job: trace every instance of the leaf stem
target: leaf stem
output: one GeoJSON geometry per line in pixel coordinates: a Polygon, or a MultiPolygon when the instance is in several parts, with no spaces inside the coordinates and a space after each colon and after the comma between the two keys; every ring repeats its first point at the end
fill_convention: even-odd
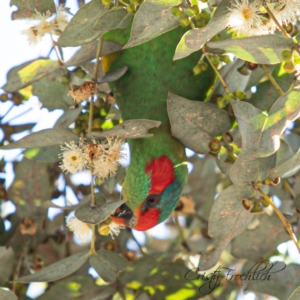
{"type": "Polygon", "coordinates": [[[190,20],[190,25],[192,29],[195,29],[195,26],[193,21],[192,20],[191,18],[190,20]]]}
{"type": "Polygon", "coordinates": [[[286,229],[292,240],[295,244],[297,248],[299,253],[300,253],[300,247],[297,241],[297,239],[294,233],[291,225],[286,219],[281,212],[275,205],[269,197],[261,188],[257,186],[256,188],[261,194],[264,198],[271,206],[281,220],[283,224],[286,229]]]}
{"type": "Polygon", "coordinates": [[[269,70],[267,66],[263,64],[261,66],[263,69],[266,75],[276,90],[281,97],[284,93],[272,75],[269,70]]]}
{"type": "MultiPolygon", "coordinates": [[[[93,72],[92,80],[96,82],[97,82],[97,77],[99,65],[100,56],[103,42],[103,38],[101,37],[98,42],[98,44],[96,52],[96,61],[93,72]]],[[[93,121],[94,103],[94,96],[91,96],[90,104],[89,109],[89,117],[88,132],[91,132],[92,130],[93,121]]]]}
{"type": "Polygon", "coordinates": [[[137,245],[142,255],[145,256],[146,254],[143,249],[141,245],[140,245],[138,241],[134,235],[131,229],[129,229],[130,231],[131,236],[137,245]]]}
{"type": "Polygon", "coordinates": [[[202,56],[205,57],[206,57],[211,66],[218,77],[221,83],[224,88],[225,92],[228,94],[230,93],[229,89],[225,81],[217,69],[211,61],[209,57],[209,54],[207,53],[202,56]]]}
{"type": "MultiPolygon", "coordinates": [[[[92,176],[91,187],[91,207],[95,207],[96,205],[95,197],[94,186],[94,181],[92,176]]],[[[93,173],[93,169],[91,163],[90,165],[90,171],[92,175],[93,173]]]]}
{"type": "Polygon", "coordinates": [[[125,6],[126,6],[127,8],[128,4],[122,0],[118,0],[118,2],[119,2],[125,6]]]}
{"type": "Polygon", "coordinates": [[[270,17],[275,23],[278,28],[283,34],[286,38],[291,38],[291,37],[282,26],[278,21],[277,19],[269,8],[267,4],[268,3],[264,3],[263,5],[270,17]]]}
{"type": "Polygon", "coordinates": [[[90,246],[90,252],[95,255],[97,255],[96,252],[95,244],[96,238],[96,225],[91,225],[92,231],[92,238],[90,246]]]}
{"type": "Polygon", "coordinates": [[[190,252],[191,250],[186,241],[184,237],[182,229],[179,223],[178,216],[178,215],[177,211],[174,211],[174,219],[177,230],[178,230],[181,242],[181,244],[184,248],[190,252]]]}

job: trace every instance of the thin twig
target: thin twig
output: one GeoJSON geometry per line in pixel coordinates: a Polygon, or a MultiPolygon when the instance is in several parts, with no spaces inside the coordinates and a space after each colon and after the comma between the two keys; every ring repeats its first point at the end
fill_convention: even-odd
{"type": "Polygon", "coordinates": [[[129,5],[127,3],[122,0],[118,0],[119,2],[123,4],[123,5],[127,7],[129,5]]]}
{"type": "Polygon", "coordinates": [[[218,71],[217,69],[210,60],[209,55],[211,55],[207,53],[202,56],[205,56],[210,64],[214,70],[214,71],[218,77],[221,83],[224,88],[225,91],[228,95],[230,92],[230,91],[228,87],[228,86],[225,81],[221,75],[218,71]]]}
{"type": "Polygon", "coordinates": [[[140,251],[143,256],[146,256],[146,254],[143,249],[141,245],[140,245],[138,241],[132,232],[131,228],[130,231],[131,236],[137,245],[140,251]]]}
{"type": "Polygon", "coordinates": [[[295,244],[300,254],[300,248],[295,235],[293,232],[292,226],[291,225],[282,214],[281,212],[275,205],[269,197],[261,188],[257,186],[256,188],[261,194],[264,198],[271,206],[281,220],[283,224],[286,229],[292,240],[295,244]]]}
{"type": "Polygon", "coordinates": [[[190,251],[190,248],[187,243],[184,237],[182,229],[179,223],[178,216],[178,215],[177,211],[174,211],[174,219],[177,230],[178,230],[181,242],[181,244],[186,250],[190,251]]]}
{"type": "Polygon", "coordinates": [[[293,199],[297,196],[296,195],[294,191],[290,185],[287,179],[283,179],[282,181],[282,185],[285,191],[286,190],[288,192],[292,199],[293,199]]]}
{"type": "Polygon", "coordinates": [[[263,5],[270,17],[275,23],[280,31],[281,31],[286,38],[291,38],[291,37],[282,26],[278,21],[266,3],[263,4],[263,5]]]}
{"type": "MultiPolygon", "coordinates": [[[[92,77],[93,81],[97,82],[97,78],[99,65],[100,56],[103,42],[103,38],[100,38],[98,42],[98,44],[96,52],[96,61],[93,72],[93,76],[92,77]]],[[[88,132],[91,132],[92,130],[93,121],[94,103],[94,95],[91,97],[89,109],[89,117],[88,132]]]]}
{"type": "Polygon", "coordinates": [[[193,21],[192,20],[191,18],[190,21],[189,20],[191,28],[194,29],[195,29],[195,26],[193,21]]]}
{"type": "Polygon", "coordinates": [[[263,64],[261,66],[263,69],[266,75],[276,90],[281,97],[284,93],[272,75],[269,70],[267,66],[263,64]]]}
{"type": "MultiPolygon", "coordinates": [[[[94,188],[94,181],[92,176],[91,185],[91,207],[95,207],[96,205],[95,195],[94,188]]],[[[90,166],[90,171],[92,175],[93,173],[93,169],[91,164],[90,166]]]]}

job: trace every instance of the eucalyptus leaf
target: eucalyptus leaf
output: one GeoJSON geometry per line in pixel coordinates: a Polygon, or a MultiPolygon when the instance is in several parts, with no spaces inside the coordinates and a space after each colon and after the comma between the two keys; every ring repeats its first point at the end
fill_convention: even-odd
{"type": "MultiPolygon", "coordinates": [[[[237,59],[236,60],[229,64],[223,67],[220,71],[220,73],[222,77],[226,83],[229,90],[232,91],[239,90],[244,91],[250,78],[250,74],[248,75],[241,76],[240,72],[238,70],[244,63],[244,61],[237,59]]],[[[218,79],[214,85],[214,88],[212,92],[212,96],[215,94],[220,94],[224,96],[225,92],[224,88],[219,79],[218,79]]]]}
{"type": "Polygon", "coordinates": [[[256,260],[266,256],[274,251],[279,244],[288,241],[290,238],[285,229],[285,228],[276,214],[271,216],[265,214],[258,216],[259,225],[253,229],[248,229],[239,235],[233,240],[231,250],[231,254],[237,258],[256,260]]]}
{"type": "Polygon", "coordinates": [[[50,182],[47,165],[44,163],[39,162],[25,158],[23,158],[21,162],[18,163],[15,169],[15,179],[11,185],[8,190],[8,196],[14,203],[17,207],[19,217],[33,216],[34,214],[39,213],[39,214],[46,213],[46,211],[39,208],[36,204],[42,203],[44,201],[50,199],[51,195],[51,191],[50,182]]]}
{"type": "Polygon", "coordinates": [[[294,156],[294,152],[290,145],[289,144],[285,139],[281,138],[280,141],[280,147],[278,151],[276,153],[276,166],[278,166],[285,162],[286,161],[294,156]]]}
{"type": "MultiPolygon", "coordinates": [[[[278,262],[277,261],[278,265],[272,268],[268,274],[270,276],[270,280],[251,280],[248,284],[245,290],[250,291],[258,292],[271,295],[276,297],[279,299],[288,299],[292,292],[298,287],[300,283],[299,279],[300,275],[300,266],[297,264],[291,263],[284,268],[284,262],[278,262]]],[[[271,262],[274,264],[277,262],[271,262]]]]}
{"type": "Polygon", "coordinates": [[[104,75],[98,83],[98,84],[111,82],[116,80],[120,78],[127,72],[128,68],[129,67],[125,66],[120,68],[119,68],[115,70],[108,72],[104,75]]]}
{"type": "Polygon", "coordinates": [[[57,128],[61,127],[62,128],[68,128],[77,118],[80,115],[82,108],[80,105],[78,108],[67,109],[63,114],[56,122],[54,126],[57,128]]]}
{"type": "Polygon", "coordinates": [[[127,27],[127,26],[130,22],[133,16],[133,14],[132,13],[128,13],[126,9],[125,8],[121,6],[116,6],[118,7],[114,7],[103,14],[96,22],[94,27],[94,31],[97,31],[101,36],[105,34],[107,32],[111,30],[118,29],[116,28],[123,29],[127,27]]]}
{"type": "Polygon", "coordinates": [[[264,180],[268,175],[267,171],[275,166],[276,162],[276,155],[274,155],[264,158],[257,157],[257,152],[259,147],[262,129],[267,120],[268,117],[260,110],[248,103],[240,101],[230,101],[234,111],[242,137],[242,149],[237,159],[231,168],[230,173],[230,178],[235,185],[246,185],[252,182],[264,180]]]}
{"type": "Polygon", "coordinates": [[[124,203],[124,200],[119,200],[121,201],[110,202],[102,204],[95,204],[97,205],[93,206],[92,207],[90,203],[82,205],[75,211],[75,216],[80,220],[83,222],[90,224],[98,224],[103,221],[104,221],[109,218],[110,215],[120,206],[124,203]]]}
{"type": "Polygon", "coordinates": [[[292,294],[288,299],[289,300],[299,300],[300,298],[300,285],[292,294]]]}
{"type": "Polygon", "coordinates": [[[99,250],[98,252],[97,250],[97,255],[91,255],[89,259],[89,261],[92,267],[96,270],[99,275],[104,281],[109,282],[115,281],[116,278],[119,272],[126,268],[128,265],[129,267],[129,262],[124,258],[117,254],[110,251],[103,250],[99,250]]]}
{"type": "Polygon", "coordinates": [[[230,129],[231,123],[228,114],[213,104],[196,101],[191,101],[173,94],[169,93],[167,101],[167,108],[171,126],[171,131],[173,136],[178,139],[187,147],[199,153],[207,153],[210,151],[209,142],[215,137],[230,129]]]}
{"type": "Polygon", "coordinates": [[[10,70],[7,75],[7,83],[2,88],[7,92],[14,92],[19,90],[25,87],[47,75],[59,68],[58,62],[53,60],[47,59],[38,59],[34,61],[29,63],[25,63],[20,66],[15,67],[10,70]]]}
{"type": "MultiPolygon", "coordinates": [[[[14,267],[15,262],[15,258],[14,251],[13,252],[12,248],[0,247],[0,257],[1,265],[0,282],[0,286],[4,286],[7,282],[9,279],[14,267]]],[[[0,299],[2,299],[1,296],[0,299]]]]}
{"type": "MultiPolygon", "coordinates": [[[[257,108],[258,108],[263,111],[267,110],[267,112],[278,98],[278,93],[271,82],[267,80],[260,83],[256,86],[256,91],[247,102],[251,103],[251,104],[257,108]]],[[[277,83],[283,91],[287,91],[291,85],[286,82],[281,80],[277,80],[277,83]]]]}
{"type": "Polygon", "coordinates": [[[278,150],[280,146],[280,137],[287,126],[290,122],[296,120],[300,115],[300,90],[293,89],[280,97],[278,99],[272,106],[269,111],[269,115],[262,129],[263,129],[262,133],[260,137],[260,143],[257,155],[258,156],[262,157],[270,155],[278,150]]]}
{"type": "Polygon", "coordinates": [[[18,299],[14,293],[12,291],[4,289],[5,288],[0,288],[0,299],[3,300],[18,300],[18,299]]]}
{"type": "MultiPolygon", "coordinates": [[[[73,210],[83,205],[90,204],[91,202],[91,194],[90,194],[81,199],[79,203],[75,205],[71,205],[63,206],[57,205],[51,201],[45,201],[42,203],[41,204],[42,207],[52,207],[65,210],[73,210]]],[[[106,200],[102,193],[95,193],[94,195],[96,203],[97,204],[99,205],[107,203],[106,202],[106,200]]]]}
{"type": "Polygon", "coordinates": [[[214,267],[218,262],[222,253],[225,249],[231,240],[232,238],[231,234],[228,234],[221,238],[215,239],[214,248],[210,251],[205,251],[201,253],[201,257],[199,266],[199,270],[201,271],[205,271],[210,269],[214,267]]]}
{"type": "Polygon", "coordinates": [[[122,139],[128,139],[141,138],[150,137],[154,135],[149,133],[148,134],[148,130],[155,127],[157,127],[162,123],[159,121],[150,120],[142,119],[137,119],[133,120],[129,120],[125,121],[121,124],[114,126],[112,129],[100,132],[92,132],[87,135],[88,137],[93,138],[99,138],[111,136],[116,136],[122,139]]]}
{"type": "Polygon", "coordinates": [[[77,270],[86,262],[90,255],[89,251],[88,250],[81,252],[58,261],[51,265],[46,267],[42,271],[32,274],[18,278],[13,281],[25,283],[38,282],[49,282],[57,280],[65,277],[73,273],[77,270]]]}
{"type": "Polygon", "coordinates": [[[60,147],[61,146],[47,146],[49,147],[33,148],[28,148],[30,149],[24,151],[24,155],[26,158],[42,162],[48,163],[52,163],[60,161],[59,155],[62,151],[60,147]]]}
{"type": "Polygon", "coordinates": [[[173,5],[168,3],[166,4],[162,1],[149,0],[145,0],[140,6],[134,17],[132,26],[131,31],[131,35],[130,39],[123,49],[128,48],[144,43],[173,29],[179,26],[179,18],[172,15],[171,10],[173,5]]]}
{"type": "Polygon", "coordinates": [[[185,33],[182,37],[178,45],[177,46],[173,60],[181,59],[197,51],[203,47],[205,43],[209,40],[219,32],[226,28],[227,24],[227,20],[228,8],[230,5],[230,0],[222,0],[218,6],[213,16],[210,21],[205,27],[193,29],[185,33]]]}
{"type": "Polygon", "coordinates": [[[282,177],[284,178],[289,177],[295,174],[300,168],[300,148],[295,155],[281,164],[270,170],[269,169],[269,174],[270,178],[274,179],[277,177],[282,177]]]}
{"type": "MultiPolygon", "coordinates": [[[[93,60],[95,57],[98,44],[98,41],[96,41],[92,43],[81,47],[65,64],[67,66],[77,66],[85,62],[93,60]]],[[[103,56],[119,51],[123,48],[120,44],[110,41],[104,40],[102,43],[100,57],[103,56]]]]}
{"type": "Polygon", "coordinates": [[[191,300],[198,299],[200,295],[198,288],[203,281],[199,278],[197,271],[189,270],[181,260],[179,259],[172,261],[168,256],[173,252],[167,251],[156,255],[152,254],[142,257],[134,262],[120,274],[119,281],[126,286],[134,286],[137,291],[142,292],[146,286],[153,287],[152,291],[151,300],[171,299],[169,300],[182,299],[191,300]]]}
{"type": "Polygon", "coordinates": [[[99,286],[95,283],[95,279],[90,276],[77,275],[73,275],[61,280],[54,285],[49,289],[46,290],[45,293],[38,297],[38,300],[49,300],[58,299],[59,294],[59,299],[76,300],[80,299],[81,300],[92,300],[96,298],[98,300],[105,299],[115,293],[115,288],[111,286],[103,287],[105,286],[99,286]],[[105,291],[106,293],[106,298],[99,297],[99,294],[101,294],[105,291]]]}
{"type": "Polygon", "coordinates": [[[50,110],[58,109],[62,109],[67,110],[73,103],[72,98],[68,95],[68,91],[67,86],[61,83],[57,78],[62,75],[60,71],[56,76],[51,76],[53,73],[48,76],[46,76],[38,81],[33,83],[32,88],[32,94],[38,97],[43,106],[44,107],[50,110]]]}
{"type": "Polygon", "coordinates": [[[41,147],[45,147],[57,145],[64,145],[65,142],[68,143],[72,141],[76,142],[78,141],[78,137],[72,133],[68,131],[61,128],[55,128],[49,129],[42,130],[38,132],[34,132],[20,140],[9,144],[4,146],[1,146],[0,149],[6,150],[7,149],[26,148],[41,147]]]}
{"type": "Polygon", "coordinates": [[[10,6],[16,6],[17,10],[12,12],[12,20],[33,18],[32,17],[36,14],[35,9],[39,12],[44,14],[49,11],[51,13],[55,13],[56,9],[55,4],[53,0],[39,0],[38,2],[34,0],[26,0],[28,1],[20,0],[11,0],[10,2],[10,6]]]}
{"type": "Polygon", "coordinates": [[[93,42],[101,36],[101,33],[94,31],[94,25],[96,21],[108,11],[108,6],[104,6],[101,0],[94,0],[82,6],[71,20],[63,32],[58,41],[57,44],[60,47],[69,47],[80,46],[89,44],[93,42]]]}
{"type": "Polygon", "coordinates": [[[275,64],[280,63],[283,59],[281,54],[284,50],[291,49],[296,46],[292,38],[288,38],[282,37],[275,35],[263,35],[261,36],[255,36],[244,38],[232,39],[228,39],[220,41],[214,42],[208,42],[207,46],[212,49],[221,49],[225,51],[233,54],[241,59],[255,63],[260,64],[275,64]]]}
{"type": "Polygon", "coordinates": [[[227,235],[230,235],[231,239],[245,231],[247,226],[252,218],[252,214],[243,207],[242,202],[242,198],[250,198],[253,194],[253,190],[252,186],[239,187],[232,185],[226,189],[221,192],[216,199],[212,208],[210,214],[208,222],[209,226],[208,228],[208,232],[211,237],[219,238],[223,238],[227,235]]]}

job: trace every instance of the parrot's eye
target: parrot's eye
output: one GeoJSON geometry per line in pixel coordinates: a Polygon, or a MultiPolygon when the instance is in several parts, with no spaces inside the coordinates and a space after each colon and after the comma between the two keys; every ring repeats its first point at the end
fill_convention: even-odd
{"type": "Polygon", "coordinates": [[[146,201],[148,208],[156,207],[155,206],[160,202],[160,198],[159,195],[151,194],[152,195],[148,195],[147,199],[146,197],[146,201]]]}

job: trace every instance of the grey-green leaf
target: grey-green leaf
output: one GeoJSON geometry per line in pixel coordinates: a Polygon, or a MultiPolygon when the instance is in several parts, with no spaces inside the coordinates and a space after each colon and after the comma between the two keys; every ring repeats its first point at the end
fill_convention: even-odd
{"type": "Polygon", "coordinates": [[[186,146],[199,153],[207,153],[210,151],[209,147],[209,143],[211,139],[229,130],[231,125],[228,113],[220,109],[214,104],[188,100],[179,96],[169,93],[167,101],[167,108],[171,126],[171,131],[173,136],[178,139],[186,146]]]}
{"type": "MultiPolygon", "coordinates": [[[[258,108],[263,111],[267,110],[267,112],[278,98],[278,93],[271,82],[267,80],[260,83],[256,86],[257,90],[251,97],[247,102],[251,103],[251,104],[257,108],[258,108]]],[[[278,84],[283,91],[287,91],[289,89],[290,85],[290,84],[285,81],[280,80],[276,80],[278,84]]]]}
{"type": "Polygon", "coordinates": [[[122,67],[112,71],[107,72],[101,79],[98,83],[98,84],[111,82],[116,80],[120,78],[127,72],[128,68],[127,66],[124,66],[122,67]]]}
{"type": "Polygon", "coordinates": [[[20,140],[16,142],[0,147],[0,149],[7,150],[5,149],[27,148],[40,147],[44,147],[58,145],[62,145],[66,142],[68,143],[72,141],[76,142],[78,141],[78,137],[72,133],[68,131],[61,128],[54,128],[52,129],[48,129],[42,130],[38,132],[34,132],[20,140]]]}
{"type": "Polygon", "coordinates": [[[72,98],[68,95],[68,91],[67,86],[61,83],[58,79],[62,75],[60,71],[55,75],[53,74],[57,72],[54,72],[48,76],[46,76],[38,81],[33,83],[32,88],[32,94],[37,96],[42,103],[44,107],[50,110],[59,109],[68,109],[73,103],[72,98]]]}
{"type": "Polygon", "coordinates": [[[292,38],[288,38],[282,37],[275,35],[264,35],[262,36],[254,36],[245,38],[231,39],[226,39],[221,41],[213,42],[208,42],[207,46],[212,49],[221,49],[225,51],[233,54],[241,59],[255,63],[262,64],[276,64],[281,62],[282,58],[281,54],[284,50],[293,48],[295,44],[292,38]]]}
{"type": "Polygon", "coordinates": [[[287,126],[290,122],[296,120],[300,115],[300,90],[293,89],[280,97],[278,99],[272,106],[269,111],[269,115],[262,129],[263,129],[262,136],[261,134],[259,148],[257,152],[257,156],[262,157],[270,155],[278,150],[280,146],[280,137],[287,126]]]}
{"type": "Polygon", "coordinates": [[[237,258],[245,258],[254,260],[258,260],[262,257],[264,257],[276,249],[279,244],[289,240],[290,239],[283,225],[277,215],[270,216],[265,214],[258,217],[259,225],[253,229],[248,229],[238,236],[233,240],[231,250],[231,254],[237,258]]]}
{"type": "Polygon", "coordinates": [[[229,234],[230,234],[232,238],[243,232],[252,218],[252,216],[249,211],[245,210],[242,204],[242,198],[250,198],[253,194],[253,190],[252,186],[240,187],[232,185],[226,189],[221,192],[216,199],[211,210],[208,223],[209,224],[208,231],[211,237],[221,238],[229,234]]]}
{"type": "Polygon", "coordinates": [[[62,116],[56,121],[55,126],[55,127],[59,128],[60,127],[64,128],[68,128],[69,126],[70,125],[76,120],[79,115],[81,111],[82,107],[78,106],[80,107],[74,109],[70,109],[66,110],[62,116]]]}
{"type": "MultiPolygon", "coordinates": [[[[77,66],[85,62],[93,60],[95,58],[98,41],[96,41],[92,43],[84,46],[79,49],[65,64],[67,66],[77,66]]],[[[104,40],[102,44],[100,56],[104,56],[114,52],[120,51],[123,47],[119,44],[111,41],[108,41],[104,40]]]]}
{"type": "Polygon", "coordinates": [[[209,40],[219,32],[225,28],[227,24],[227,15],[228,11],[227,7],[231,4],[229,0],[223,0],[219,5],[209,23],[203,28],[199,28],[193,29],[185,33],[177,46],[173,60],[181,59],[197,51],[203,47],[205,43],[209,40]]]}
{"type": "Polygon", "coordinates": [[[80,220],[83,222],[90,224],[97,224],[108,219],[111,214],[120,206],[124,203],[124,200],[119,200],[121,201],[110,202],[102,204],[96,204],[96,205],[92,207],[89,203],[82,205],[75,211],[75,216],[80,220]]]}
{"type": "MultiPolygon", "coordinates": [[[[13,252],[12,248],[0,247],[0,259],[1,265],[0,282],[0,286],[4,286],[9,279],[11,274],[12,273],[15,262],[15,258],[14,251],[13,252]]],[[[0,299],[2,299],[1,296],[0,299]]]]}
{"type": "Polygon", "coordinates": [[[94,27],[94,31],[96,31],[102,36],[107,32],[111,30],[117,29],[123,29],[127,27],[133,16],[133,14],[132,13],[128,13],[126,9],[123,7],[118,6],[109,10],[102,15],[96,22],[94,27]]]}
{"type": "Polygon", "coordinates": [[[245,290],[248,291],[253,291],[266,294],[272,295],[280,299],[287,299],[295,289],[295,288],[299,286],[300,268],[298,264],[291,263],[284,268],[284,262],[276,262],[272,261],[273,267],[267,275],[270,275],[270,280],[251,280],[248,284],[245,290]],[[278,266],[274,265],[276,263],[278,266]]]}
{"type": "Polygon", "coordinates": [[[299,300],[300,298],[300,285],[292,294],[288,299],[289,300],[299,300]]]}
{"type": "Polygon", "coordinates": [[[115,253],[108,251],[104,250],[101,250],[97,251],[97,256],[95,255],[91,255],[89,259],[89,261],[92,267],[96,270],[99,275],[104,281],[109,282],[115,281],[116,278],[119,272],[126,268],[129,264],[129,263],[126,259],[115,253]]]}
{"type": "Polygon", "coordinates": [[[44,14],[49,11],[50,12],[55,14],[56,10],[55,4],[53,0],[39,0],[38,2],[34,0],[29,0],[25,1],[21,0],[11,0],[10,2],[10,6],[16,6],[17,10],[13,11],[12,14],[12,20],[21,19],[25,19],[32,18],[35,13],[35,9],[39,12],[44,14]]]}
{"type": "Polygon", "coordinates": [[[128,120],[124,122],[121,124],[114,126],[112,129],[101,132],[91,132],[90,134],[86,135],[91,138],[93,137],[97,138],[101,138],[109,136],[116,136],[123,139],[129,139],[150,137],[154,135],[149,133],[148,134],[148,130],[155,127],[157,127],[162,123],[159,121],[150,120],[142,119],[136,119],[134,120],[128,120]]]}
{"type": "Polygon", "coordinates": [[[179,18],[172,15],[171,10],[172,6],[170,4],[160,3],[160,1],[150,0],[145,0],[141,5],[135,15],[133,21],[130,40],[128,42],[123,48],[127,48],[132,47],[144,43],[173,29],[179,26],[179,18]]]}
{"type": "Polygon", "coordinates": [[[70,47],[85,45],[89,44],[93,42],[101,36],[101,33],[94,31],[94,25],[96,21],[108,11],[108,6],[104,6],[101,0],[94,0],[82,6],[72,19],[63,32],[58,41],[57,45],[61,47],[70,47]]]}
{"type": "Polygon", "coordinates": [[[277,177],[282,177],[284,178],[289,177],[295,174],[300,168],[300,148],[295,155],[281,164],[270,170],[269,171],[269,176],[274,179],[277,177]]]}
{"type": "Polygon", "coordinates": [[[12,291],[1,288],[0,289],[0,299],[3,300],[18,300],[18,298],[16,296],[12,291]]]}
{"type": "Polygon", "coordinates": [[[8,73],[7,78],[7,83],[2,88],[7,92],[14,92],[19,90],[40,79],[50,73],[59,68],[58,62],[53,60],[45,59],[38,59],[29,63],[25,63],[20,66],[15,67],[11,69],[8,73]]]}
{"type": "Polygon", "coordinates": [[[270,156],[266,158],[259,158],[256,156],[259,146],[261,134],[261,131],[268,117],[260,110],[248,103],[240,101],[231,101],[235,116],[237,120],[242,137],[242,149],[237,159],[231,168],[230,173],[230,178],[235,185],[243,185],[260,180],[264,180],[268,175],[267,171],[275,166],[276,160],[276,155],[270,156]]]}
{"type": "MultiPolygon", "coordinates": [[[[232,91],[239,90],[244,91],[250,78],[250,74],[248,75],[241,75],[239,71],[238,73],[238,68],[240,68],[244,63],[244,61],[237,59],[235,61],[223,67],[220,71],[220,73],[222,77],[226,83],[229,90],[232,91]]],[[[218,78],[214,85],[214,88],[211,95],[217,94],[221,94],[221,95],[225,94],[225,92],[224,88],[219,79],[218,78]]]]}
{"type": "Polygon", "coordinates": [[[41,271],[34,274],[32,274],[18,278],[14,281],[23,283],[40,282],[49,282],[57,280],[65,277],[71,274],[81,267],[87,260],[90,254],[88,250],[81,252],[63,259],[45,268],[41,271]]]}

